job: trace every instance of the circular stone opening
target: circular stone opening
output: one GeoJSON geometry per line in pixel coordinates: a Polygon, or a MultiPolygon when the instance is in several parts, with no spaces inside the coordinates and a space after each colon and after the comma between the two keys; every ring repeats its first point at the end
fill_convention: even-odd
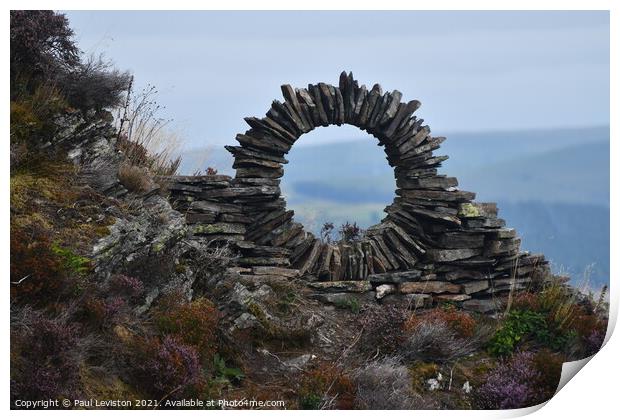
{"type": "Polygon", "coordinates": [[[348,223],[365,229],[380,222],[386,215],[384,208],[392,201],[396,187],[393,169],[386,163],[384,150],[377,145],[378,139],[354,126],[344,125],[318,128],[300,137],[287,156],[288,161],[281,185],[283,195],[287,203],[287,208],[295,212],[294,220],[304,225],[306,230],[319,236],[324,225],[329,222],[334,226],[330,238],[334,240],[340,239],[339,228],[348,223]]]}
{"type": "MultiPolygon", "coordinates": [[[[437,173],[446,157],[433,155],[445,138],[433,136],[423,119],[414,114],[421,104],[416,100],[401,103],[402,93],[396,90],[384,93],[378,83],[368,89],[343,71],[337,87],[325,83],[311,84],[306,88],[294,88],[289,85],[281,86],[284,102],[275,99],[264,118],[250,117],[244,119],[251,128],[236,136],[239,146],[225,146],[234,157],[235,178],[230,181],[231,188],[216,192],[214,196],[231,201],[231,211],[244,214],[231,214],[226,220],[240,220],[239,226],[217,225],[217,229],[238,234],[243,241],[235,243],[245,257],[239,260],[242,266],[249,266],[253,275],[271,274],[302,276],[308,274],[319,280],[337,282],[326,286],[342,291],[343,280],[358,292],[367,291],[378,285],[400,284],[398,291],[403,294],[429,293],[450,294],[445,299],[459,302],[471,298],[470,293],[494,294],[512,287],[511,281],[518,275],[522,276],[520,288],[533,282],[533,272],[538,265],[547,266],[544,257],[519,252],[520,240],[513,229],[506,229],[494,203],[474,203],[475,193],[459,190],[456,178],[437,173]],[[294,219],[279,186],[289,160],[285,157],[300,139],[318,127],[353,125],[374,136],[382,147],[389,166],[393,168],[397,188],[381,222],[367,229],[361,237],[336,243],[322,240],[294,219]],[[502,279],[491,287],[489,279],[502,279]],[[510,272],[514,266],[519,266],[519,273],[510,272]],[[471,287],[464,286],[462,281],[472,281],[471,287]]],[[[318,166],[306,171],[319,171],[318,166]]]]}

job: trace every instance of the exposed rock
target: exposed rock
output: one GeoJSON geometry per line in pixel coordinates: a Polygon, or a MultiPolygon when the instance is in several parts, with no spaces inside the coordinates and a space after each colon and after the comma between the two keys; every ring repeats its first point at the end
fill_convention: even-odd
{"type": "Polygon", "coordinates": [[[194,224],[191,232],[196,235],[224,234],[245,234],[245,227],[243,224],[221,223],[209,224],[198,223],[194,224]]]}
{"type": "Polygon", "coordinates": [[[376,287],[375,291],[375,295],[376,299],[381,299],[386,296],[386,295],[395,293],[397,289],[395,285],[389,284],[383,284],[376,287]]]}
{"type": "Polygon", "coordinates": [[[502,304],[500,302],[493,299],[470,299],[462,303],[462,308],[471,311],[482,313],[490,313],[499,311],[502,307],[502,304]]]}
{"type": "Polygon", "coordinates": [[[403,294],[420,293],[424,294],[429,293],[437,294],[442,293],[453,293],[458,294],[462,288],[458,285],[447,282],[437,281],[430,281],[428,282],[407,282],[399,284],[398,288],[399,292],[403,294]]]}
{"type": "Polygon", "coordinates": [[[274,292],[269,286],[265,284],[261,285],[258,289],[254,291],[250,291],[247,287],[240,283],[235,283],[233,290],[229,297],[230,303],[238,305],[240,307],[244,308],[251,302],[262,299],[274,292]]]}
{"type": "Polygon", "coordinates": [[[473,281],[467,282],[462,285],[462,289],[463,293],[467,294],[471,294],[482,291],[489,288],[489,281],[485,280],[481,280],[477,281],[473,281]]]}
{"type": "Polygon", "coordinates": [[[242,257],[237,260],[240,265],[245,266],[288,266],[290,263],[288,258],[274,257],[242,257]]]}
{"type": "Polygon", "coordinates": [[[472,298],[470,296],[466,294],[442,294],[440,295],[434,296],[434,300],[438,302],[462,302],[472,298]]]}
{"type": "Polygon", "coordinates": [[[463,392],[467,394],[471,393],[471,392],[473,388],[470,384],[469,381],[467,381],[463,384],[462,388],[463,392]]]}
{"type": "Polygon", "coordinates": [[[460,260],[464,260],[480,254],[482,252],[478,249],[470,249],[464,248],[462,249],[431,249],[427,250],[427,255],[434,261],[442,262],[446,262],[460,260]]]}
{"type": "Polygon", "coordinates": [[[279,267],[265,266],[257,266],[252,268],[252,273],[259,275],[273,275],[280,276],[288,278],[293,278],[299,276],[299,270],[279,267]]]}
{"type": "Polygon", "coordinates": [[[233,325],[230,329],[231,333],[237,330],[252,329],[258,327],[260,324],[257,318],[253,315],[249,313],[244,312],[236,318],[233,325]]]}
{"type": "Polygon", "coordinates": [[[361,293],[357,292],[338,292],[334,293],[330,292],[324,292],[312,294],[308,297],[318,300],[323,303],[330,304],[340,304],[348,302],[355,301],[361,299],[367,300],[374,299],[374,292],[369,291],[361,293]]]}
{"type": "Polygon", "coordinates": [[[309,283],[309,285],[312,289],[331,292],[352,292],[361,293],[366,292],[372,290],[372,287],[369,281],[332,281],[330,282],[321,282],[309,283]]]}
{"type": "Polygon", "coordinates": [[[316,359],[316,356],[312,354],[306,354],[287,360],[283,361],[283,364],[288,368],[295,371],[300,371],[312,360],[316,359]]]}
{"type": "Polygon", "coordinates": [[[484,234],[456,231],[458,232],[444,232],[439,238],[439,243],[442,247],[451,249],[468,248],[473,249],[482,248],[484,245],[485,236],[484,234]]]}
{"type": "Polygon", "coordinates": [[[430,391],[435,391],[441,389],[441,385],[439,381],[440,380],[434,379],[436,378],[432,378],[427,380],[427,384],[429,392],[430,391]]]}
{"type": "Polygon", "coordinates": [[[414,281],[420,279],[422,273],[418,270],[410,270],[408,271],[395,272],[391,272],[380,274],[375,274],[368,276],[368,280],[372,283],[400,283],[414,281]]]}

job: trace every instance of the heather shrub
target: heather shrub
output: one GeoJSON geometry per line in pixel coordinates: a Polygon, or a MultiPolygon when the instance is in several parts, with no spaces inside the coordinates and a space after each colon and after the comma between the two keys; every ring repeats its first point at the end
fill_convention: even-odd
{"type": "Polygon", "coordinates": [[[38,313],[30,313],[26,312],[19,315],[26,319],[12,320],[12,331],[14,335],[11,340],[12,350],[12,379],[11,392],[13,398],[34,400],[65,397],[70,398],[76,396],[79,392],[78,381],[78,372],[80,360],[80,354],[78,350],[79,332],[77,326],[58,319],[49,319],[38,313]]]}
{"type": "Polygon", "coordinates": [[[31,229],[22,229],[12,226],[10,239],[11,267],[11,295],[18,299],[25,297],[49,294],[59,290],[62,286],[65,278],[62,259],[50,249],[52,245],[44,230],[36,226],[32,226],[31,229]]]}
{"type": "Polygon", "coordinates": [[[590,334],[582,337],[582,340],[584,348],[584,358],[594,354],[599,351],[603,344],[606,336],[606,331],[602,329],[598,329],[590,332],[590,334]]]}
{"type": "Polygon", "coordinates": [[[559,383],[562,369],[562,365],[566,360],[561,354],[555,353],[547,349],[541,349],[534,354],[533,361],[534,368],[539,374],[538,380],[536,384],[538,391],[538,401],[542,402],[548,400],[554,395],[559,383]]]}
{"type": "Polygon", "coordinates": [[[116,296],[109,296],[104,298],[100,297],[91,297],[84,302],[82,313],[87,321],[99,327],[108,326],[121,322],[128,313],[129,312],[127,302],[122,297],[116,296]]]}
{"type": "Polygon", "coordinates": [[[205,298],[200,298],[186,304],[177,296],[172,294],[163,298],[155,309],[153,314],[154,320],[160,332],[175,338],[181,343],[192,346],[196,349],[202,360],[206,362],[211,362],[218,348],[217,341],[219,314],[212,302],[205,298]]]}
{"type": "Polygon", "coordinates": [[[423,406],[421,398],[412,391],[412,379],[406,366],[402,365],[398,359],[392,358],[386,358],[373,361],[355,370],[352,376],[356,385],[355,400],[355,407],[359,409],[374,410],[392,410],[396,409],[403,410],[430,408],[423,406]]]}
{"type": "Polygon", "coordinates": [[[101,213],[101,197],[94,198],[76,183],[75,167],[64,162],[41,159],[26,168],[21,168],[11,174],[10,193],[11,218],[10,222],[11,282],[11,295],[17,303],[26,300],[41,306],[58,300],[59,296],[68,297],[81,293],[80,284],[84,282],[91,269],[91,261],[84,255],[90,252],[93,240],[101,235],[111,217],[97,218],[101,213]]]}
{"type": "Polygon", "coordinates": [[[535,398],[536,392],[533,386],[538,379],[538,374],[533,367],[533,354],[529,352],[522,352],[516,354],[508,361],[497,366],[486,378],[485,382],[475,392],[476,401],[480,408],[489,409],[509,409],[520,408],[529,406],[531,401],[535,398]]]}
{"type": "Polygon", "coordinates": [[[340,226],[339,231],[340,237],[342,241],[348,243],[353,242],[360,239],[364,231],[358,226],[356,222],[352,223],[352,224],[347,221],[340,226]]]}
{"type": "Polygon", "coordinates": [[[453,306],[447,306],[443,307],[438,307],[422,313],[413,314],[407,321],[404,328],[408,331],[414,331],[418,325],[422,323],[434,323],[432,322],[444,323],[460,337],[464,338],[473,336],[475,331],[476,323],[473,317],[469,313],[460,310],[453,306]]]}
{"type": "Polygon", "coordinates": [[[349,376],[344,373],[340,367],[324,362],[320,362],[303,374],[301,381],[300,391],[298,393],[300,409],[349,409],[353,408],[353,401],[355,393],[354,385],[349,376]]]}
{"type": "MultiPolygon", "coordinates": [[[[11,11],[11,26],[10,30],[11,48],[11,100],[28,107],[30,102],[36,107],[41,108],[41,104],[49,106],[50,102],[36,99],[37,91],[48,85],[54,86],[54,99],[84,112],[91,110],[100,110],[119,106],[122,100],[121,94],[129,88],[130,77],[128,73],[115,70],[111,64],[99,58],[90,58],[83,61],[73,38],[74,33],[69,26],[65,15],[51,11],[11,11]],[[18,99],[25,96],[33,96],[32,101],[18,99]]],[[[44,115],[38,111],[30,114],[36,116],[35,123],[45,125],[53,124],[52,115],[44,115]]],[[[12,116],[17,118],[20,111],[16,108],[12,116]]]]}
{"type": "Polygon", "coordinates": [[[129,298],[131,300],[136,300],[141,297],[144,293],[144,285],[140,279],[126,275],[119,274],[113,276],[110,280],[109,289],[112,293],[129,298]]]}
{"type": "Polygon", "coordinates": [[[74,109],[79,109],[85,117],[100,117],[102,113],[94,112],[120,105],[122,92],[128,89],[129,75],[118,71],[101,59],[82,60],[80,51],[75,44],[72,31],[65,15],[49,10],[13,10],[10,14],[10,59],[11,67],[10,88],[11,112],[10,137],[13,163],[23,166],[27,163],[36,163],[41,154],[51,154],[59,149],[49,146],[59,129],[66,128],[65,118],[59,118],[74,109]]]}
{"type": "Polygon", "coordinates": [[[380,306],[376,305],[364,305],[361,310],[361,335],[359,343],[360,348],[363,352],[374,353],[378,352],[385,355],[393,353],[400,347],[404,340],[404,325],[408,312],[404,309],[395,306],[389,305],[380,306]]]}
{"type": "Polygon", "coordinates": [[[131,365],[137,386],[147,392],[148,396],[160,399],[180,397],[190,388],[199,385],[202,381],[202,371],[197,351],[194,347],[184,344],[174,336],[167,336],[162,339],[157,338],[143,339],[138,341],[133,348],[131,365]]]}
{"type": "Polygon", "coordinates": [[[531,352],[519,352],[509,359],[502,362],[488,374],[484,382],[474,393],[475,402],[480,408],[489,409],[510,409],[526,407],[536,405],[548,400],[552,397],[557,387],[561,372],[561,359],[549,352],[542,352],[537,355],[531,352]]]}
{"type": "Polygon", "coordinates": [[[596,353],[603,344],[607,328],[607,321],[596,313],[588,311],[581,307],[577,307],[574,312],[571,326],[577,338],[577,342],[575,352],[575,357],[580,358],[584,358],[596,353]]]}
{"type": "MultiPolygon", "coordinates": [[[[31,224],[26,227],[18,226],[11,226],[11,295],[18,300],[36,298],[49,298],[67,290],[77,277],[81,276],[90,269],[89,260],[78,255],[69,249],[60,247],[56,243],[51,243],[50,232],[46,229],[36,224],[31,224]]],[[[45,303],[42,299],[39,303],[45,303]]]]}

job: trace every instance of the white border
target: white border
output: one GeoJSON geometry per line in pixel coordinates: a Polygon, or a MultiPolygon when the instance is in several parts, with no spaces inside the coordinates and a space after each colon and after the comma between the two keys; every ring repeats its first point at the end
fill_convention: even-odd
{"type": "MultiPolygon", "coordinates": [[[[618,1],[610,0],[591,0],[587,1],[569,0],[506,0],[502,1],[480,0],[459,1],[455,0],[400,1],[388,0],[371,2],[367,0],[349,1],[320,0],[295,2],[278,0],[256,2],[237,0],[205,4],[199,1],[179,0],[172,2],[155,1],[141,2],[124,0],[64,1],[10,1],[4,15],[5,31],[1,43],[5,60],[8,56],[8,9],[102,10],[106,9],[127,10],[137,10],[147,7],[152,10],[196,10],[200,9],[223,10],[348,10],[570,10],[610,10],[610,48],[611,78],[610,115],[619,115],[617,74],[620,70],[618,65],[619,13],[618,1]]],[[[454,411],[390,412],[390,416],[409,418],[444,418],[477,419],[515,417],[534,412],[530,417],[534,419],[555,418],[612,418],[617,398],[617,383],[620,379],[619,361],[615,359],[620,347],[617,337],[609,337],[617,321],[618,297],[616,287],[617,281],[613,280],[611,287],[611,314],[606,346],[584,367],[575,380],[571,380],[544,408],[486,412],[476,411],[454,411]]],[[[177,417],[209,416],[216,415],[223,418],[269,418],[293,415],[300,418],[333,417],[374,416],[381,413],[347,411],[318,413],[298,411],[292,412],[254,412],[232,411],[198,413],[182,411],[166,412],[157,411],[152,413],[119,411],[112,414],[124,418],[146,415],[159,418],[170,415],[177,417]]],[[[8,139],[9,113],[7,100],[1,103],[3,121],[5,129],[4,152],[1,157],[4,169],[2,211],[5,221],[1,228],[4,240],[2,256],[6,273],[9,267],[9,204],[8,171],[9,166],[8,139]]],[[[0,373],[4,391],[0,404],[7,411],[9,407],[9,336],[8,332],[9,316],[8,282],[6,282],[4,306],[1,314],[4,324],[7,328],[1,338],[4,355],[0,373]]],[[[610,214],[618,214],[618,198],[614,186],[620,173],[613,163],[618,161],[618,123],[612,119],[610,123],[611,137],[611,190],[610,214]]],[[[21,418],[39,417],[43,415],[47,418],[63,418],[86,415],[95,418],[108,418],[110,413],[103,411],[76,412],[50,411],[45,413],[35,412],[11,411],[9,415],[21,418]]],[[[611,277],[616,280],[617,268],[613,257],[618,249],[618,223],[612,216],[611,223],[611,277]]],[[[8,97],[8,65],[2,68],[5,82],[3,86],[4,98],[8,97]]]]}

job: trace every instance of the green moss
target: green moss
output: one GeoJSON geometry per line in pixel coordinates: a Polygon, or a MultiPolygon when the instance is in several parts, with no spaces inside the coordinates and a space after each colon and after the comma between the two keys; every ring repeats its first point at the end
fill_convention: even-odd
{"type": "Polygon", "coordinates": [[[10,177],[10,189],[11,193],[10,197],[11,203],[11,207],[18,210],[24,209],[32,197],[34,195],[50,200],[54,200],[57,196],[56,186],[54,182],[45,176],[38,176],[32,173],[18,173],[10,177]]]}
{"type": "Polygon", "coordinates": [[[38,209],[37,205],[39,200],[49,201],[55,204],[64,206],[71,205],[75,202],[76,195],[72,187],[71,176],[74,171],[74,166],[66,162],[43,160],[39,160],[35,165],[29,168],[24,168],[11,174],[10,181],[10,192],[11,208],[12,212],[31,212],[38,209]]]}
{"type": "Polygon", "coordinates": [[[71,273],[79,275],[82,275],[90,271],[90,259],[79,255],[75,253],[71,250],[67,248],[62,247],[57,244],[53,244],[51,248],[52,252],[56,255],[62,258],[64,268],[71,273]]]}

